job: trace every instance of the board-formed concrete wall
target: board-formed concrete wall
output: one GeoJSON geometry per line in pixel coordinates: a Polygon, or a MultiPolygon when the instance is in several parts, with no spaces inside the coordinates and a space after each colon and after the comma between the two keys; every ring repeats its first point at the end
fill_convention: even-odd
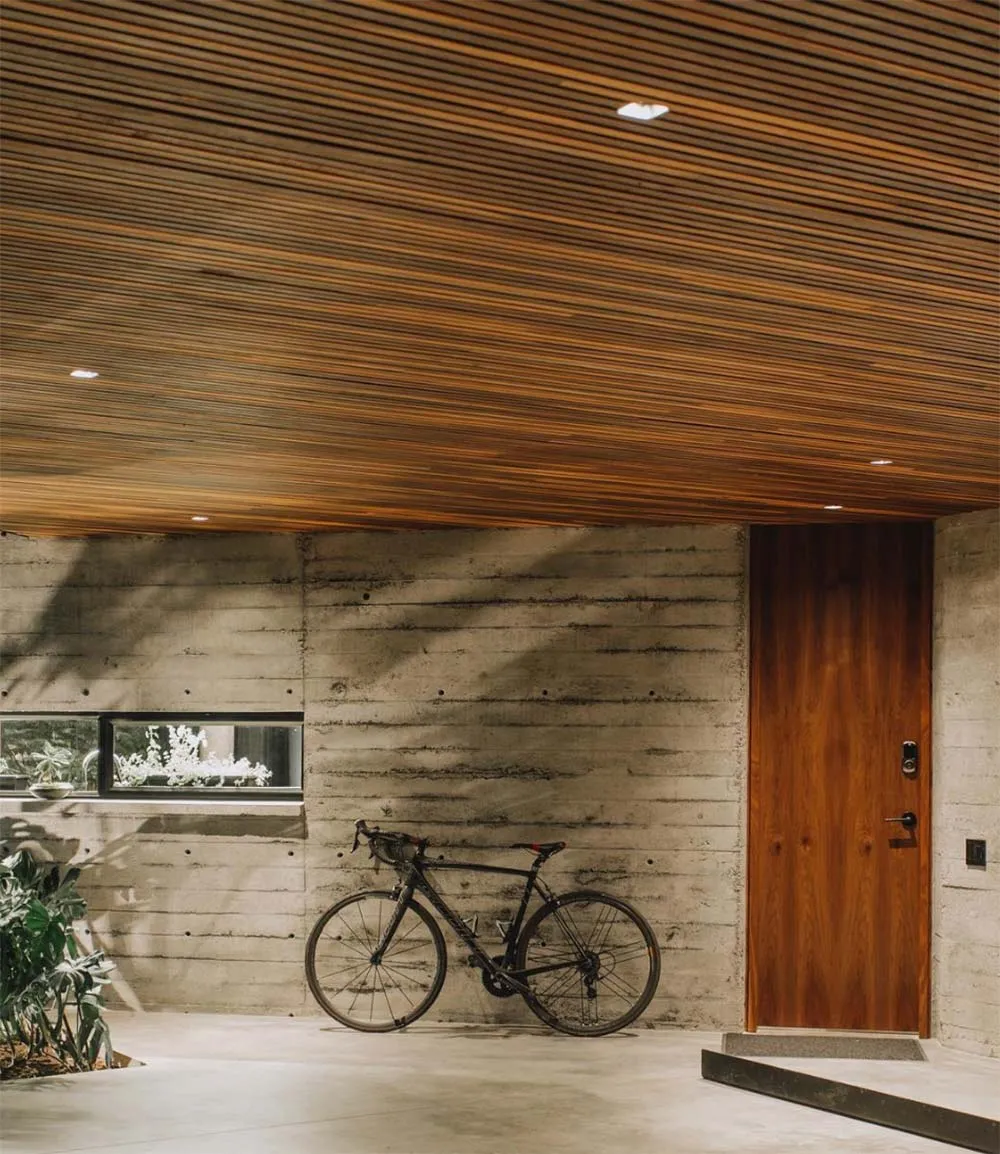
{"type": "MultiPolygon", "coordinates": [[[[0,802],[6,844],[36,844],[60,859],[84,864],[94,937],[120,966],[119,995],[136,1006],[298,1012],[310,1010],[300,966],[304,937],[319,910],[350,890],[387,878],[347,852],[355,817],[424,833],[442,851],[480,860],[520,860],[510,841],[564,837],[571,848],[548,865],[545,876],[558,888],[588,885],[634,899],[652,920],[664,950],[663,978],[650,1019],[692,1025],[738,1026],[742,1020],[744,799],[746,768],[745,541],[734,527],[645,528],[322,534],[302,538],[222,535],[39,542],[7,536],[0,541],[4,640],[0,706],[9,709],[304,710],[305,804],[122,801],[0,802]]],[[[455,969],[435,1012],[445,1018],[521,1018],[525,1007],[486,996],[474,971],[455,969]]],[[[487,937],[512,903],[513,894],[470,874],[464,890],[454,874],[440,877],[487,937]]]]}
{"type": "Polygon", "coordinates": [[[1000,511],[993,510],[943,519],[936,524],[935,575],[933,764],[934,840],[933,922],[934,1032],[948,1045],[1000,1057],[1000,511]],[[989,862],[985,870],[965,865],[965,839],[986,838],[989,862]]]}
{"type": "MultiPolygon", "coordinates": [[[[210,536],[109,538],[80,541],[36,541],[7,535],[0,539],[0,709],[17,711],[302,710],[302,548],[293,537],[210,536]]],[[[84,866],[82,889],[89,902],[92,938],[117,963],[115,994],[131,1006],[278,1010],[302,1007],[305,823],[301,805],[78,799],[49,803],[0,799],[0,840],[10,846],[36,845],[57,860],[84,866]]]]}

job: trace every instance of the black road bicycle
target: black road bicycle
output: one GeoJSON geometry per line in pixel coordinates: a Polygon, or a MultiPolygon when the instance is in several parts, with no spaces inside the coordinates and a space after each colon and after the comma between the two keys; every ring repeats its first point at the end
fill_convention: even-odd
{"type": "Polygon", "coordinates": [[[306,948],[306,971],[310,989],[324,1010],[342,1024],[361,1031],[380,1032],[404,1028],[428,1011],[443,987],[447,963],[445,943],[437,922],[414,895],[424,896],[470,951],[469,964],[480,969],[484,988],[498,999],[520,995],[537,1017],[555,1029],[574,1035],[595,1036],[612,1033],[634,1021],[652,1000],[660,975],[660,950],[650,925],[630,904],[616,897],[588,889],[556,896],[537,876],[546,860],[566,847],[566,842],[518,843],[510,848],[530,849],[536,856],[529,870],[425,858],[428,840],[367,826],[364,819],[357,821],[352,853],[364,836],[373,857],[394,867],[399,878],[392,890],[369,890],[348,896],[323,913],[313,929],[306,948]],[[458,870],[524,877],[526,886],[516,915],[509,924],[499,922],[505,952],[491,957],[482,947],[475,928],[456,913],[427,878],[427,870],[458,870]],[[543,902],[524,923],[530,900],[535,891],[543,902]]]}

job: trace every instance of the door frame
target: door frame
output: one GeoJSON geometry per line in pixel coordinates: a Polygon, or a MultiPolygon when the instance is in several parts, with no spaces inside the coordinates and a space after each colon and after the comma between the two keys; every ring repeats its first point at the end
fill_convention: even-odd
{"type": "MultiPolygon", "coordinates": [[[[918,1036],[926,1039],[931,1035],[932,963],[932,908],[933,769],[932,762],[934,534],[934,522],[926,521],[921,546],[921,564],[922,574],[920,612],[927,633],[919,675],[926,688],[921,700],[919,733],[921,774],[926,775],[927,817],[922,824],[925,832],[919,843],[918,858],[919,879],[918,1036]]],[[[757,993],[752,915],[754,896],[751,890],[752,862],[760,823],[760,802],[755,790],[760,771],[760,746],[755,721],[760,689],[754,655],[760,585],[755,579],[753,539],[755,526],[751,526],[747,535],[746,571],[747,575],[748,765],[744,930],[746,938],[745,978],[745,1030],[755,1032],[759,1025],[756,998],[757,993]]]]}

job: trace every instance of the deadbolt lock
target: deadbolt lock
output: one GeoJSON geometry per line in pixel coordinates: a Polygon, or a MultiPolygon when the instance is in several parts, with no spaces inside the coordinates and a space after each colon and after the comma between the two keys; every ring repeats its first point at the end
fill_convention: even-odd
{"type": "Polygon", "coordinates": [[[901,762],[901,770],[904,775],[910,777],[916,777],[918,770],[918,747],[916,741],[902,741],[901,762]]]}

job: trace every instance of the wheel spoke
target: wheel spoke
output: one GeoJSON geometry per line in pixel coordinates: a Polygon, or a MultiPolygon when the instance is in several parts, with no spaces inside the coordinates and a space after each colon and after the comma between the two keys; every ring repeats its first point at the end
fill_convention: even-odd
{"type": "Polygon", "coordinates": [[[365,974],[364,974],[353,999],[348,1009],[348,1013],[350,1013],[364,989],[364,981],[372,967],[370,963],[368,968],[365,974]]]}
{"type": "Polygon", "coordinates": [[[402,949],[397,949],[397,942],[402,939],[394,938],[385,952],[384,956],[392,956],[396,958],[420,949],[427,949],[427,941],[419,940],[413,942],[402,949]]]}
{"type": "Polygon", "coordinates": [[[353,943],[347,941],[342,938],[341,941],[344,947],[354,956],[366,960],[370,959],[371,951],[358,949],[353,943]]]}
{"type": "MultiPolygon", "coordinates": [[[[376,966],[375,975],[378,982],[381,986],[382,991],[386,1004],[390,1019],[395,1020],[395,1016],[387,992],[384,977],[381,972],[381,968],[376,966]]],[[[374,995],[373,1002],[374,1004],[374,995]]]]}
{"type": "MultiPolygon", "coordinates": [[[[605,928],[603,934],[597,940],[590,943],[591,947],[595,953],[600,953],[603,949],[606,942],[614,925],[618,911],[610,906],[606,908],[608,912],[605,922],[605,928]]],[[[594,934],[596,935],[601,925],[600,915],[595,926],[594,934]]]]}
{"type": "Polygon", "coordinates": [[[360,948],[358,952],[366,956],[371,954],[371,943],[365,941],[358,935],[353,926],[349,924],[341,913],[338,918],[343,924],[348,933],[358,942],[360,948]]]}
{"type": "Polygon", "coordinates": [[[572,987],[573,979],[580,979],[581,975],[575,969],[566,972],[558,971],[555,978],[545,987],[537,992],[539,997],[561,997],[566,989],[572,987]]]}
{"type": "Polygon", "coordinates": [[[648,957],[649,949],[645,942],[640,941],[633,944],[607,947],[601,953],[612,956],[616,964],[635,960],[641,958],[648,957]]]}
{"type": "Polygon", "coordinates": [[[328,973],[319,976],[324,983],[342,973],[359,973],[371,965],[370,960],[365,960],[364,962],[350,965],[328,973]]]}
{"type": "Polygon", "coordinates": [[[554,919],[562,930],[569,943],[577,953],[586,951],[586,942],[578,929],[572,916],[566,907],[562,907],[554,912],[554,919]]]}
{"type": "MultiPolygon", "coordinates": [[[[394,984],[393,988],[399,991],[399,992],[407,1001],[410,1004],[411,1008],[414,1004],[411,998],[409,997],[403,984],[397,980],[394,984]]],[[[390,972],[390,977],[392,974],[392,969],[388,966],[384,966],[383,968],[390,972]]]]}
{"type": "Polygon", "coordinates": [[[377,937],[373,942],[365,920],[364,909],[360,903],[358,909],[358,914],[369,946],[374,947],[378,945],[378,941],[377,937]]]}
{"type": "Polygon", "coordinates": [[[406,940],[417,931],[426,928],[418,917],[414,917],[414,923],[409,929],[402,933],[399,932],[399,926],[391,941],[397,943],[406,940]]]}
{"type": "Polygon", "coordinates": [[[627,981],[616,974],[608,974],[598,979],[605,984],[620,997],[629,1001],[633,1001],[639,997],[640,992],[630,985],[627,981]]]}

